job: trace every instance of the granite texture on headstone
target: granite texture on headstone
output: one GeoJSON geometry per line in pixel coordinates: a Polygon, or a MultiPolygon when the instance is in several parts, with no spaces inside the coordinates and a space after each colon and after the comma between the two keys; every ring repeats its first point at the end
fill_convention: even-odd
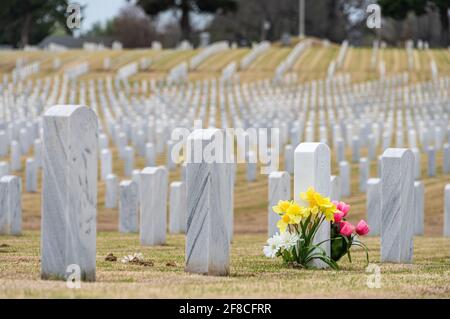
{"type": "Polygon", "coordinates": [[[43,118],[43,172],[42,195],[41,246],[41,275],[42,279],[59,278],[65,278],[70,274],[66,272],[69,265],[76,264],[81,268],[81,280],[95,281],[96,259],[96,219],[97,197],[97,176],[98,122],[96,114],[87,107],[76,105],[56,105],[47,110],[43,118]]]}

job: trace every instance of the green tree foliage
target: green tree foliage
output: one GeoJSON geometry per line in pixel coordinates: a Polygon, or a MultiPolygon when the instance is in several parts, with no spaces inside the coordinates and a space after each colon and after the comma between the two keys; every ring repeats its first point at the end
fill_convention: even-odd
{"type": "Polygon", "coordinates": [[[382,9],[382,15],[396,19],[405,19],[410,12],[414,12],[418,16],[426,14],[430,10],[437,10],[439,13],[442,30],[442,39],[441,41],[443,45],[449,45],[449,14],[450,0],[394,0],[396,1],[389,0],[379,0],[378,3],[382,9]]]}
{"type": "Polygon", "coordinates": [[[237,9],[237,2],[234,0],[138,0],[137,4],[142,7],[147,14],[151,16],[155,16],[164,11],[171,10],[175,10],[180,12],[181,16],[179,20],[180,27],[182,31],[183,39],[190,40],[191,35],[190,12],[201,13],[210,13],[235,12],[237,9]]]}
{"type": "Polygon", "coordinates": [[[16,47],[23,47],[28,44],[36,44],[54,31],[58,25],[63,27],[67,33],[72,33],[66,26],[66,9],[68,4],[68,0],[1,0],[0,3],[0,34],[0,43],[10,44],[16,47]]]}
{"type": "Polygon", "coordinates": [[[114,36],[115,34],[114,21],[113,19],[108,19],[104,25],[100,22],[96,22],[92,25],[91,29],[87,31],[84,35],[89,36],[95,37],[98,36],[114,36]]]}

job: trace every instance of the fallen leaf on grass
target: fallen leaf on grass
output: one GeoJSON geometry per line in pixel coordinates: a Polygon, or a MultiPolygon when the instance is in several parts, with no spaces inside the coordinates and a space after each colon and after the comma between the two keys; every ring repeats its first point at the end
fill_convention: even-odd
{"type": "Polygon", "coordinates": [[[117,261],[117,257],[112,254],[114,253],[110,253],[105,257],[105,261],[109,261],[113,262],[117,261]]]}

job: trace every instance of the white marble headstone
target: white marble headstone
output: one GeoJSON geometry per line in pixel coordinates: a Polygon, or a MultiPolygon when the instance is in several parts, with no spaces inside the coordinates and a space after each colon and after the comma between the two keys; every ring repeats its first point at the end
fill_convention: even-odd
{"type": "Polygon", "coordinates": [[[88,107],[77,105],[56,105],[47,110],[43,118],[43,166],[41,240],[41,275],[43,279],[58,278],[68,278],[68,266],[75,264],[80,267],[82,280],[95,281],[96,259],[96,221],[97,199],[97,176],[98,122],[96,114],[88,107]]]}
{"type": "Polygon", "coordinates": [[[187,205],[186,190],[185,183],[180,181],[175,181],[170,184],[170,202],[169,225],[169,231],[174,234],[181,233],[185,233],[186,227],[186,217],[187,205]]]}
{"type": "Polygon", "coordinates": [[[119,188],[119,232],[124,233],[137,233],[139,229],[138,228],[138,195],[139,197],[137,183],[131,180],[125,180],[120,183],[119,188]]]}
{"type": "Polygon", "coordinates": [[[7,175],[0,178],[0,235],[20,235],[22,232],[22,219],[21,196],[21,180],[18,176],[7,175]]]}
{"type": "Polygon", "coordinates": [[[382,175],[381,179],[382,187],[382,207],[381,230],[381,261],[385,262],[408,263],[412,263],[413,251],[414,217],[415,213],[414,206],[414,156],[411,150],[405,149],[387,148],[382,156],[382,175]]]}
{"type": "MultiPolygon", "coordinates": [[[[303,206],[307,204],[300,197],[300,192],[306,192],[309,187],[313,187],[318,192],[324,196],[329,197],[331,193],[331,187],[330,178],[331,174],[330,151],[327,145],[322,143],[300,143],[295,150],[294,159],[294,200],[303,206]]],[[[318,230],[313,242],[318,243],[330,239],[330,223],[325,220],[318,230]]],[[[322,244],[321,246],[329,256],[330,253],[330,245],[329,241],[322,244]]],[[[314,267],[323,268],[328,267],[322,261],[314,261],[314,267]]]]}
{"type": "Polygon", "coordinates": [[[218,129],[197,129],[188,136],[187,151],[186,182],[188,206],[187,215],[186,242],[186,271],[211,275],[228,275],[229,271],[230,238],[227,215],[229,208],[225,197],[220,195],[227,191],[229,187],[227,178],[228,164],[208,160],[203,156],[204,150],[220,138],[223,142],[223,137],[218,129]]]}
{"type": "Polygon", "coordinates": [[[141,172],[140,197],[140,239],[142,245],[160,245],[165,243],[166,239],[167,200],[168,178],[168,172],[166,168],[162,166],[157,167],[146,167],[141,172]]]}
{"type": "Polygon", "coordinates": [[[381,180],[378,178],[370,178],[367,182],[367,190],[366,192],[367,196],[366,207],[367,215],[367,219],[370,229],[369,236],[380,236],[381,214],[381,180]]]}

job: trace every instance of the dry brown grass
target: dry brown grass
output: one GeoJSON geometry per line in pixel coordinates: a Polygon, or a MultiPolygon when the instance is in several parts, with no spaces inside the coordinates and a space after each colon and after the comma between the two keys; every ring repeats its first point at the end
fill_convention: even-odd
{"type": "MultiPolygon", "coordinates": [[[[262,247],[266,239],[264,235],[244,234],[235,236],[231,251],[231,268],[229,277],[219,277],[188,274],[184,272],[184,235],[169,235],[166,246],[152,247],[140,247],[137,233],[125,235],[115,232],[99,233],[97,243],[97,281],[93,283],[82,283],[81,289],[68,289],[63,281],[40,281],[39,242],[39,232],[27,232],[21,237],[0,237],[0,243],[9,246],[0,248],[0,298],[159,298],[324,298],[402,298],[406,297],[421,298],[450,298],[450,273],[448,265],[450,239],[419,237],[415,239],[414,264],[410,265],[388,264],[381,264],[381,288],[368,289],[367,283],[370,273],[366,273],[366,264],[362,251],[354,251],[352,264],[343,258],[340,271],[290,269],[283,266],[279,260],[269,259],[262,256],[262,247]],[[155,264],[150,267],[120,263],[121,256],[135,252],[143,252],[145,260],[150,260],[155,264]],[[103,260],[108,253],[112,253],[120,259],[116,263],[103,260]]],[[[364,240],[370,248],[371,262],[379,264],[379,238],[368,238],[364,240]]]]}

